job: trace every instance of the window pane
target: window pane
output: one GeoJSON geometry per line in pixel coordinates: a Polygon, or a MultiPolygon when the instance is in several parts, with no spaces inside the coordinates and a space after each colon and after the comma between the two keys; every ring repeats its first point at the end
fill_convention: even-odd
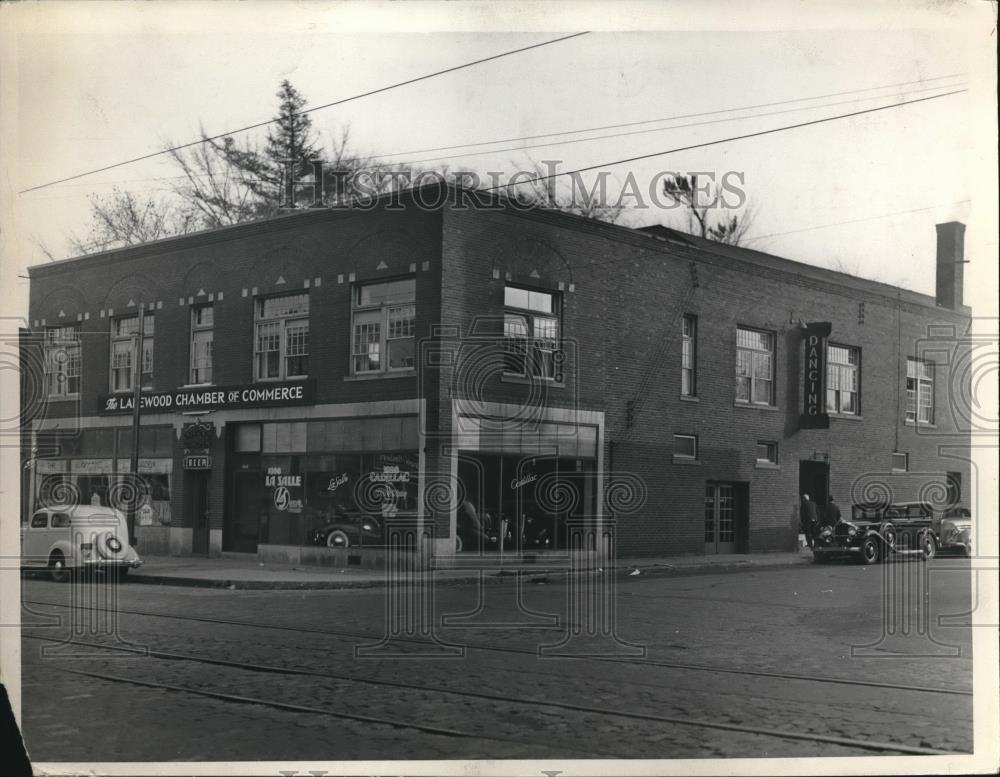
{"type": "Polygon", "coordinates": [[[756,379],[769,379],[771,375],[771,359],[769,355],[761,354],[754,354],[753,365],[753,377],[756,379]]]}
{"type": "Polygon", "coordinates": [[[307,314],[309,310],[309,295],[306,293],[266,298],[258,301],[258,317],[263,319],[278,318],[289,316],[307,314]]]}
{"type": "Polygon", "coordinates": [[[354,368],[356,372],[365,372],[377,370],[381,367],[381,358],[380,339],[381,325],[379,320],[380,312],[355,315],[355,322],[353,342],[354,368]]]}
{"type": "Polygon", "coordinates": [[[534,339],[545,347],[553,348],[557,347],[558,341],[558,319],[536,316],[534,319],[534,339]]]}
{"type": "Polygon", "coordinates": [[[209,327],[213,326],[214,320],[214,310],[212,305],[196,307],[192,309],[192,321],[194,326],[201,327],[209,327]]]}
{"type": "Polygon", "coordinates": [[[674,435],[674,456],[696,457],[696,438],[684,435],[674,435]]]}
{"type": "Polygon", "coordinates": [[[758,403],[769,404],[771,399],[770,390],[770,381],[755,380],[753,386],[753,402],[758,403]]]}
{"type": "Polygon", "coordinates": [[[286,355],[290,357],[306,355],[308,352],[308,339],[309,331],[308,322],[297,321],[286,324],[285,335],[286,333],[286,355]]]}
{"type": "Polygon", "coordinates": [[[414,334],[414,329],[415,305],[407,305],[389,308],[389,329],[387,336],[391,338],[402,337],[412,337],[414,334]]]}
{"type": "Polygon", "coordinates": [[[356,298],[356,304],[363,307],[398,302],[410,302],[415,300],[415,278],[359,286],[356,298]]]}
{"type": "Polygon", "coordinates": [[[737,352],[736,375],[740,377],[749,376],[751,372],[752,353],[741,350],[737,352]]]}
{"type": "Polygon", "coordinates": [[[399,338],[397,339],[391,339],[387,342],[387,346],[389,365],[389,369],[398,369],[411,368],[415,366],[415,343],[413,338],[399,338]]]}
{"type": "Polygon", "coordinates": [[[736,399],[742,401],[749,401],[750,397],[750,382],[749,378],[738,377],[736,384],[736,399]]]}
{"type": "Polygon", "coordinates": [[[114,320],[113,329],[113,333],[115,337],[122,337],[132,335],[138,331],[138,316],[131,316],[133,317],[118,318],[114,320]]]}
{"type": "Polygon", "coordinates": [[[515,287],[507,286],[505,289],[505,306],[525,309],[529,309],[529,294],[528,290],[515,287]]]}

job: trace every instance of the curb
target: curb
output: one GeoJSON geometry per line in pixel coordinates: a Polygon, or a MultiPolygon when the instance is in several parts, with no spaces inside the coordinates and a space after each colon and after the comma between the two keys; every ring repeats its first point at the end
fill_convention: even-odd
{"type": "MultiPolygon", "coordinates": [[[[329,579],[294,581],[286,580],[253,580],[197,578],[148,574],[129,575],[128,582],[149,585],[210,588],[236,590],[339,590],[353,588],[365,589],[384,588],[388,585],[386,578],[358,580],[344,579],[329,579]]],[[[711,574],[727,574],[739,572],[788,568],[812,564],[811,556],[792,560],[772,561],[763,560],[743,561],[724,564],[707,564],[672,566],[664,563],[649,567],[628,565],[616,568],[616,577],[620,580],[655,577],[680,577],[711,574]],[[633,569],[639,569],[639,576],[632,573],[633,569]]],[[[432,586],[476,584],[481,579],[488,584],[502,584],[515,576],[513,571],[496,571],[484,570],[482,575],[475,570],[466,575],[433,579],[432,586]]],[[[516,570],[524,575],[529,583],[543,584],[549,582],[549,578],[564,578],[570,574],[566,568],[543,569],[533,568],[516,570]]]]}

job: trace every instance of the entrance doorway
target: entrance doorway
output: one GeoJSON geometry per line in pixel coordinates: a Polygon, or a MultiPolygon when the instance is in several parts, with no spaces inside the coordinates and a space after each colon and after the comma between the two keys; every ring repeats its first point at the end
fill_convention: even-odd
{"type": "Polygon", "coordinates": [[[184,491],[187,495],[187,514],[192,516],[193,533],[192,538],[192,553],[198,555],[209,555],[209,533],[208,500],[209,472],[189,471],[185,473],[186,482],[184,491]]]}
{"type": "Polygon", "coordinates": [[[749,484],[744,482],[707,482],[705,493],[705,554],[749,553],[749,484]]]}
{"type": "Polygon", "coordinates": [[[799,499],[804,494],[808,494],[817,507],[818,518],[822,521],[830,492],[829,463],[825,461],[807,460],[801,460],[799,472],[799,499]]]}
{"type": "Polygon", "coordinates": [[[705,495],[705,554],[737,553],[735,488],[733,484],[717,483],[707,483],[705,495]]]}
{"type": "Polygon", "coordinates": [[[267,511],[264,496],[263,478],[258,470],[236,471],[233,478],[231,508],[227,511],[225,528],[223,535],[223,550],[232,552],[257,553],[259,537],[267,530],[261,523],[266,521],[267,511]]]}

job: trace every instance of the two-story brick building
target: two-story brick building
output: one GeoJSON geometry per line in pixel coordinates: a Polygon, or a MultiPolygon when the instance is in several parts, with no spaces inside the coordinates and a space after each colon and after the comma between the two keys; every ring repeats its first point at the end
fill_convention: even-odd
{"type": "Polygon", "coordinates": [[[531,531],[559,547],[566,517],[616,523],[620,553],[632,555],[790,550],[798,532],[798,494],[836,495],[841,505],[883,496],[969,503],[968,434],[956,409],[969,310],[962,306],[962,224],[939,224],[937,298],[658,228],[636,230],[485,199],[457,189],[423,189],[361,208],[318,209],[32,267],[24,401],[32,456],[24,488],[31,503],[73,500],[124,503],[138,486],[137,532],[141,551],[184,553],[252,552],[285,556],[311,544],[314,529],[331,513],[409,514],[433,527],[437,554],[472,545],[469,512],[495,532],[503,516],[517,545],[531,531]],[[140,385],[139,479],[130,478],[135,382],[140,385]]]}

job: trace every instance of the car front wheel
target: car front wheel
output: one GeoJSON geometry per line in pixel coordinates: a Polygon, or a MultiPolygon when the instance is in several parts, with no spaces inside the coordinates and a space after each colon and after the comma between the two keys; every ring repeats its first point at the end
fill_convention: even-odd
{"type": "Polygon", "coordinates": [[[50,577],[54,582],[61,583],[68,582],[70,575],[70,570],[67,568],[64,556],[61,552],[56,551],[51,555],[49,563],[49,571],[50,577]]]}
{"type": "Polygon", "coordinates": [[[870,565],[878,563],[881,557],[881,548],[880,543],[875,537],[869,537],[864,540],[861,546],[861,554],[862,560],[865,565],[870,565]]]}

